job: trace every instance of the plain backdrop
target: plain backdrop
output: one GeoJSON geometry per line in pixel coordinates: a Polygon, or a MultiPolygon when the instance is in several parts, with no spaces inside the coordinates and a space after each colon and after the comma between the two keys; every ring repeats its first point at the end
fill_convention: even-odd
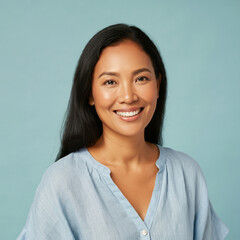
{"type": "Polygon", "coordinates": [[[228,0],[198,1],[124,0],[120,1],[108,0],[78,0],[6,1],[0,0],[0,147],[0,239],[15,239],[23,227],[37,187],[46,168],[54,162],[60,143],[60,131],[70,92],[73,76],[78,59],[87,41],[99,30],[109,25],[117,23],[126,23],[135,25],[141,28],[154,40],[160,51],[166,66],[168,78],[168,93],[167,108],[164,129],[164,145],[188,153],[200,164],[207,182],[210,199],[218,215],[231,230],[226,240],[235,240],[240,239],[239,227],[240,201],[240,149],[239,145],[240,127],[240,47],[240,1],[228,0]]]}

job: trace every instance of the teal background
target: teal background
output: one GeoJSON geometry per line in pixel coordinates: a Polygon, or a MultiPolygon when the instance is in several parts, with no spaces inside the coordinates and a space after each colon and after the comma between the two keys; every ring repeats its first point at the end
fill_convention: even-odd
{"type": "Polygon", "coordinates": [[[231,230],[227,240],[240,240],[239,226],[240,202],[240,149],[239,145],[240,127],[240,97],[239,93],[240,87],[240,1],[229,0],[197,1],[166,1],[126,0],[118,1],[102,0],[38,1],[22,0],[0,1],[0,149],[0,239],[15,239],[23,227],[37,187],[44,171],[55,159],[59,146],[60,129],[67,105],[74,72],[77,62],[83,48],[92,35],[102,28],[115,23],[123,22],[139,26],[153,39],[159,48],[165,63],[169,82],[167,108],[164,132],[165,145],[186,152],[197,160],[203,170],[208,186],[210,198],[216,212],[231,230]]]}

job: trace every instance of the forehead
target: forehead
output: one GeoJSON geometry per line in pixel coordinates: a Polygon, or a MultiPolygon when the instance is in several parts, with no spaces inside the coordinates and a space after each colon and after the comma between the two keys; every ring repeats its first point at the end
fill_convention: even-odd
{"type": "Polygon", "coordinates": [[[115,45],[106,47],[102,52],[98,61],[95,67],[94,73],[98,73],[101,71],[127,71],[135,70],[138,68],[146,67],[151,69],[152,71],[153,69],[152,63],[150,58],[140,45],[130,40],[125,40],[115,45]]]}

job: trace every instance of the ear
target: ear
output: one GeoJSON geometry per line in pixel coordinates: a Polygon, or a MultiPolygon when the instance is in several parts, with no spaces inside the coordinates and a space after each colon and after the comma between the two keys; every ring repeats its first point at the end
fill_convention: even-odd
{"type": "Polygon", "coordinates": [[[94,101],[92,96],[90,96],[89,101],[89,105],[94,106],[94,101]]]}
{"type": "Polygon", "coordinates": [[[159,98],[159,94],[161,82],[161,74],[159,74],[159,78],[157,80],[157,88],[158,96],[159,98]]]}

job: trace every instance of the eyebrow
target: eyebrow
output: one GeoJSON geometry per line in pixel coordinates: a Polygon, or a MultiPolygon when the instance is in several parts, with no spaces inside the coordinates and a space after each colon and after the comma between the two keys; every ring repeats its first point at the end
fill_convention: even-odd
{"type": "MultiPolygon", "coordinates": [[[[104,75],[114,76],[118,76],[119,78],[120,74],[119,73],[113,72],[104,72],[100,74],[98,78],[102,77],[104,75]]],[[[146,72],[144,71],[152,73],[148,68],[141,68],[139,69],[138,69],[134,71],[133,71],[132,75],[134,75],[138,74],[142,72],[146,72]]]]}

